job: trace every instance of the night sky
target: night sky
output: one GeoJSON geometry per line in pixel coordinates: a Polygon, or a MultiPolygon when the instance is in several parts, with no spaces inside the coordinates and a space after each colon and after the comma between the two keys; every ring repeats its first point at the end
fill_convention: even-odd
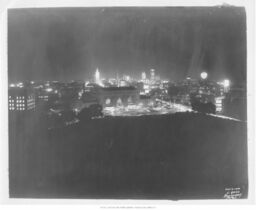
{"type": "Polygon", "coordinates": [[[149,73],[149,69],[154,68],[159,76],[173,81],[183,79],[187,77],[198,78],[201,71],[207,71],[210,79],[215,80],[230,78],[233,84],[246,84],[246,16],[244,8],[234,7],[215,7],[201,8],[191,7],[129,8],[53,8],[31,9],[11,9],[8,13],[8,70],[10,82],[29,80],[74,80],[79,79],[86,80],[92,78],[97,66],[104,77],[120,77],[124,74],[139,78],[142,71],[149,73]]]}

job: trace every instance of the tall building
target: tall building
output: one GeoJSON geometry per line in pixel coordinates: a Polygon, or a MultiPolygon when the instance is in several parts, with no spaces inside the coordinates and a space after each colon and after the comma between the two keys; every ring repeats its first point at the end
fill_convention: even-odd
{"type": "Polygon", "coordinates": [[[142,72],[142,79],[143,81],[146,80],[146,73],[144,72],[142,72]]]}
{"type": "Polygon", "coordinates": [[[226,94],[224,99],[223,100],[223,113],[228,116],[236,118],[242,120],[247,120],[247,95],[246,88],[241,86],[242,87],[235,87],[231,88],[229,92],[226,94]]]}
{"type": "Polygon", "coordinates": [[[35,93],[31,90],[27,88],[14,87],[10,87],[8,92],[9,92],[8,98],[9,106],[9,111],[23,111],[34,110],[35,108],[35,93]]]}
{"type": "Polygon", "coordinates": [[[150,71],[150,78],[152,81],[155,80],[155,71],[156,70],[152,69],[150,71]]]}
{"type": "Polygon", "coordinates": [[[100,73],[97,67],[95,74],[95,83],[99,85],[101,84],[100,75],[100,73]]]}

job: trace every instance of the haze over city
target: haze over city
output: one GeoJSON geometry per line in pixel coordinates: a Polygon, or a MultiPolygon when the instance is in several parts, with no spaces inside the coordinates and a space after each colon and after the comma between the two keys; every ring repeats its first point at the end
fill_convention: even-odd
{"type": "Polygon", "coordinates": [[[91,79],[96,69],[99,68],[103,77],[115,77],[125,74],[138,79],[143,71],[147,72],[153,67],[162,78],[167,78],[174,81],[183,79],[188,76],[198,78],[201,71],[206,71],[211,79],[218,80],[229,77],[233,84],[246,85],[246,39],[245,10],[241,8],[226,7],[198,8],[167,7],[163,8],[127,8],[74,8],[10,9],[8,17],[8,67],[9,81],[13,82],[29,80],[62,80],[91,79]]]}

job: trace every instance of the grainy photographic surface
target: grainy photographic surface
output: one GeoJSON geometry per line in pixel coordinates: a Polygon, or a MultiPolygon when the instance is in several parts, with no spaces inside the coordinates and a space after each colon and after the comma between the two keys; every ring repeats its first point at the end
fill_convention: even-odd
{"type": "Polygon", "coordinates": [[[248,195],[246,88],[246,13],[243,7],[220,6],[216,7],[117,7],[12,9],[8,9],[8,79],[9,139],[9,197],[14,198],[71,198],[94,199],[162,199],[174,200],[191,199],[244,199],[248,195]]]}

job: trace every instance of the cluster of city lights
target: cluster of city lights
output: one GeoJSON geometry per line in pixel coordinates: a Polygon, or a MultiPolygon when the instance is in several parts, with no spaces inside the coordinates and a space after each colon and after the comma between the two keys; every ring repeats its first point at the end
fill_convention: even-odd
{"type": "Polygon", "coordinates": [[[24,86],[22,82],[16,84],[12,83],[8,86],[12,87],[16,87],[23,88],[24,86]]]}
{"type": "MultiPolygon", "coordinates": [[[[114,107],[109,107],[111,102],[110,101],[106,101],[107,108],[104,109],[106,115],[112,115],[116,116],[123,115],[134,115],[157,114],[164,114],[176,112],[182,112],[191,111],[191,107],[183,105],[181,104],[190,104],[189,97],[185,98],[184,94],[179,98],[171,101],[178,101],[179,104],[169,102],[172,100],[167,98],[168,102],[162,100],[160,102],[158,98],[164,99],[167,94],[168,96],[168,88],[171,86],[168,86],[169,80],[160,80],[155,74],[155,70],[150,68],[150,76],[147,80],[147,76],[145,72],[142,72],[141,80],[137,80],[138,83],[142,83],[142,85],[138,87],[140,95],[149,96],[153,99],[152,103],[158,104],[156,106],[147,104],[148,105],[143,104],[141,99],[137,104],[137,105],[125,107],[118,106],[114,107]],[[154,97],[152,97],[151,90],[160,89],[159,93],[155,93],[154,97]]],[[[35,89],[42,88],[41,95],[37,96],[40,100],[48,101],[50,97],[53,93],[58,94],[60,91],[55,88],[49,80],[45,82],[36,87],[34,81],[30,81],[30,83],[35,89]]],[[[217,96],[216,94],[213,102],[216,106],[216,110],[219,114],[222,110],[222,101],[225,97],[224,93],[228,93],[231,83],[229,79],[225,79],[217,83],[222,92],[217,96]]],[[[104,80],[100,77],[100,73],[97,67],[94,77],[94,84],[92,84],[92,88],[96,84],[104,88],[104,80]]],[[[115,87],[126,86],[133,83],[128,83],[131,79],[129,75],[125,75],[121,81],[127,82],[123,86],[118,79],[113,79],[114,81],[115,87]]],[[[205,70],[199,74],[201,79],[195,80],[195,82],[202,81],[206,81],[200,84],[206,84],[207,88],[208,74],[205,70]]],[[[19,82],[17,83],[12,83],[8,86],[20,88],[27,87],[27,83],[19,82]]],[[[80,100],[85,90],[81,89],[78,93],[79,97],[80,100]]],[[[204,94],[204,89],[203,90],[199,89],[199,94],[204,94]]],[[[86,86],[92,83],[88,82],[81,84],[86,86]]],[[[187,76],[187,80],[194,80],[187,76]]],[[[209,95],[210,90],[207,89],[207,94],[209,95]]],[[[65,83],[64,86],[68,86],[65,83]]]]}

